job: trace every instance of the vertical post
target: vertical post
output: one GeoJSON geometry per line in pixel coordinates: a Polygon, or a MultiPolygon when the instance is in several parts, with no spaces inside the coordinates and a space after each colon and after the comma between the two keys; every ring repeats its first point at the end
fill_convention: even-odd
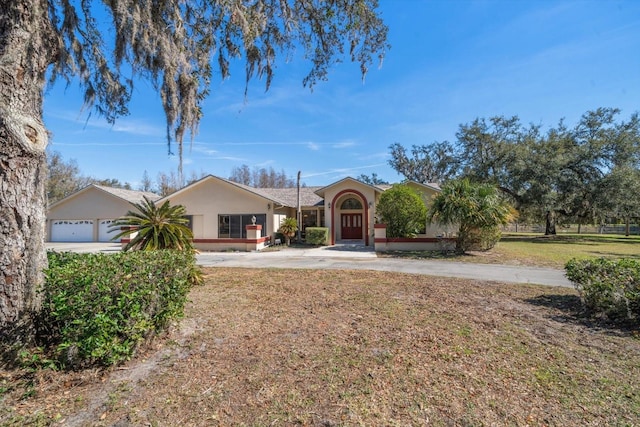
{"type": "Polygon", "coordinates": [[[297,223],[298,227],[297,234],[297,241],[301,243],[301,230],[302,226],[301,219],[300,193],[300,183],[301,171],[298,171],[297,176],[297,223]]]}

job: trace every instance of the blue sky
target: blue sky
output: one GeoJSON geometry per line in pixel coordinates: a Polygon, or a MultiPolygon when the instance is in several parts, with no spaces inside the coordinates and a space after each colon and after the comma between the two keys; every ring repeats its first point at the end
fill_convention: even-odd
{"type": "MultiPolygon", "coordinates": [[[[562,117],[572,126],[584,112],[601,107],[616,107],[622,109],[621,120],[640,110],[640,1],[466,1],[380,0],[383,18],[389,27],[389,41],[392,46],[380,68],[372,67],[363,83],[357,65],[346,62],[333,68],[328,81],[319,83],[312,92],[301,84],[310,65],[302,60],[279,63],[271,89],[265,93],[263,81],[253,81],[244,100],[244,65],[237,63],[229,80],[213,80],[211,94],[204,104],[204,116],[193,144],[185,143],[184,170],[187,177],[193,172],[228,177],[235,166],[246,165],[284,170],[292,179],[299,170],[306,185],[325,185],[347,176],[376,173],[381,178],[394,183],[403,179],[388,165],[390,144],[397,142],[407,147],[445,140],[453,141],[459,125],[481,117],[518,115],[522,122],[554,126],[562,117]]],[[[82,98],[73,82],[69,88],[61,82],[47,92],[43,120],[52,134],[51,149],[60,152],[65,160],[75,159],[83,174],[103,179],[112,178],[138,186],[145,169],[153,180],[159,172],[176,171],[178,159],[167,154],[164,118],[159,98],[145,80],[136,82],[129,116],[119,119],[113,126],[81,109],[82,98]]]]}

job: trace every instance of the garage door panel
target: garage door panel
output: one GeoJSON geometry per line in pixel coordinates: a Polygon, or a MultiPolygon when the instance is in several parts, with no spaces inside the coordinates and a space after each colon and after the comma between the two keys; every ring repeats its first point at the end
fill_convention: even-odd
{"type": "Polygon", "coordinates": [[[113,237],[117,235],[120,230],[116,228],[110,228],[111,224],[117,220],[115,219],[104,219],[99,221],[99,228],[98,233],[99,235],[98,240],[101,242],[120,242],[120,239],[112,240],[113,237]]]}
{"type": "Polygon", "coordinates": [[[91,220],[53,220],[51,228],[51,242],[89,242],[93,241],[93,236],[94,222],[91,220]]]}

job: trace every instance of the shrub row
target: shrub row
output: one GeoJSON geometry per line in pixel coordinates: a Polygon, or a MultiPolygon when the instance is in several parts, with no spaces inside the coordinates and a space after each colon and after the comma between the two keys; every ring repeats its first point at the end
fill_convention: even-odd
{"type": "Polygon", "coordinates": [[[196,268],[194,254],[187,252],[162,250],[158,251],[140,251],[106,254],[48,253],[49,267],[46,271],[46,280],[43,292],[43,308],[39,322],[39,335],[61,367],[76,368],[94,365],[109,366],[129,359],[143,340],[153,334],[166,328],[171,320],[182,316],[184,306],[196,268]]]}
{"type": "Polygon", "coordinates": [[[614,322],[621,323],[638,322],[640,318],[640,261],[629,259],[613,260],[601,258],[597,259],[580,260],[572,259],[566,264],[566,275],[573,282],[580,294],[586,309],[597,315],[603,315],[614,322]]]}

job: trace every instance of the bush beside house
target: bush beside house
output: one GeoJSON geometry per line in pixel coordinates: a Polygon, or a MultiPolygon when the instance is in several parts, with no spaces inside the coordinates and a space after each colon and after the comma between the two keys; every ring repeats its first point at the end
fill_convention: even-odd
{"type": "Polygon", "coordinates": [[[321,246],[328,245],[329,241],[329,229],[326,227],[308,227],[305,229],[306,237],[306,241],[308,244],[321,246]]]}
{"type": "Polygon", "coordinates": [[[427,209],[422,199],[417,191],[409,186],[400,184],[401,185],[395,185],[381,194],[376,210],[376,214],[379,222],[386,224],[387,233],[387,237],[391,238],[414,237],[418,234],[424,231],[426,224],[426,217],[427,209]]]}

